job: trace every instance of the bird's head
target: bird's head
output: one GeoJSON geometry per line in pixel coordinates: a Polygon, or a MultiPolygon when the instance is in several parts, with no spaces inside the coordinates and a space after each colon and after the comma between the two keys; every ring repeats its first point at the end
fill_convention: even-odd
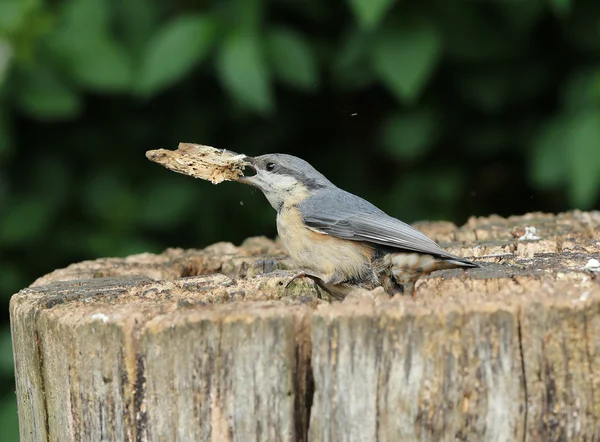
{"type": "Polygon", "coordinates": [[[246,166],[255,174],[242,177],[239,181],[256,187],[260,189],[274,208],[279,211],[282,207],[298,204],[308,197],[317,190],[333,185],[329,180],[304,160],[287,154],[268,154],[255,157],[248,157],[244,159],[252,165],[246,166]]]}

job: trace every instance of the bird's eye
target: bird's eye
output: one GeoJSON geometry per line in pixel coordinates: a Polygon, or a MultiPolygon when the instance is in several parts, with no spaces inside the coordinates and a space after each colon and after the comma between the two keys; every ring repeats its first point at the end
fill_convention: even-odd
{"type": "Polygon", "coordinates": [[[265,167],[267,171],[273,171],[273,170],[275,167],[275,163],[267,163],[265,167]]]}

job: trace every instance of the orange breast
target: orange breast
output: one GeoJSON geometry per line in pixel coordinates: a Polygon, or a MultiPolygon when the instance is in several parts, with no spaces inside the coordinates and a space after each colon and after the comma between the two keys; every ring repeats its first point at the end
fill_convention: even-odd
{"type": "Polygon", "coordinates": [[[345,240],[313,231],[305,226],[300,213],[296,207],[290,207],[281,211],[277,218],[277,226],[279,235],[290,256],[298,267],[309,270],[322,276],[324,280],[336,279],[341,281],[349,278],[360,277],[370,265],[373,248],[366,244],[354,241],[345,240]]]}

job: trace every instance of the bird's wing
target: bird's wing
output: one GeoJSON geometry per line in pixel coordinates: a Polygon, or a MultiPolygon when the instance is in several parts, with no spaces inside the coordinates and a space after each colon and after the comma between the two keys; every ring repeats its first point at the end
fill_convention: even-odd
{"type": "Polygon", "coordinates": [[[464,260],[459,257],[449,253],[439,247],[436,243],[421,232],[407,224],[386,214],[368,202],[354,195],[345,193],[344,197],[318,196],[319,200],[308,201],[300,206],[305,224],[312,229],[328,235],[350,240],[363,241],[403,250],[429,254],[448,259],[464,260]]]}

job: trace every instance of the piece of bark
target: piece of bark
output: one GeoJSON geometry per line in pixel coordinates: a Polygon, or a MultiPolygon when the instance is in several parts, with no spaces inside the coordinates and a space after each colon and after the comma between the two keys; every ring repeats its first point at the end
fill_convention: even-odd
{"type": "Polygon", "coordinates": [[[298,279],[285,289],[293,273],[278,242],[253,237],[238,247],[222,242],[202,250],[171,249],[160,255],[147,254],[78,263],[45,276],[12,297],[10,307],[21,437],[21,441],[116,440],[312,440],[422,440],[559,441],[600,439],[600,294],[600,284],[594,261],[600,255],[600,212],[575,212],[556,215],[533,214],[505,219],[499,217],[475,218],[459,229],[448,223],[420,223],[418,227],[452,252],[484,263],[482,270],[436,272],[418,283],[416,301],[407,296],[389,300],[380,296],[329,303],[322,301],[310,280],[298,279]]]}
{"type": "Polygon", "coordinates": [[[244,160],[246,156],[242,154],[237,154],[229,151],[216,149],[210,146],[201,145],[189,143],[180,143],[176,151],[163,149],[151,150],[146,152],[146,157],[152,161],[157,163],[175,172],[210,181],[215,185],[224,181],[235,181],[243,176],[243,169],[250,164],[244,160]]]}

